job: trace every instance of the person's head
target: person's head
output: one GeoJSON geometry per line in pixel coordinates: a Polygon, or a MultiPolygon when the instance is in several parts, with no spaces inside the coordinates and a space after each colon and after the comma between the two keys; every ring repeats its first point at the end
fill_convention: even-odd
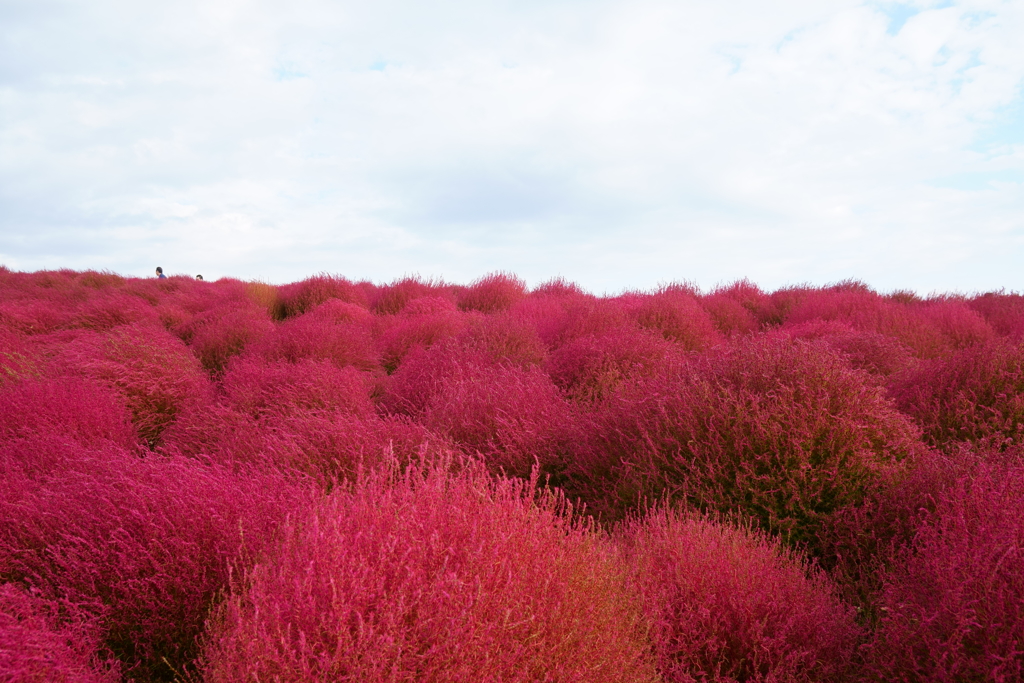
{"type": "Polygon", "coordinates": [[[157,275],[161,275],[163,274],[163,270],[162,267],[156,267],[156,273],[157,275]]]}
{"type": "Polygon", "coordinates": [[[197,274],[196,276],[196,280],[202,281],[203,280],[203,276],[201,274],[197,274]]]}

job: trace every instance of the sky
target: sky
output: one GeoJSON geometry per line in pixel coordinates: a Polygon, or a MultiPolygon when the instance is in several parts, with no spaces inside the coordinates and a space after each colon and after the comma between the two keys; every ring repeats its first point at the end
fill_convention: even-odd
{"type": "Polygon", "coordinates": [[[597,293],[645,290],[676,280],[710,288],[746,277],[766,289],[858,279],[881,291],[960,292],[1024,289],[1024,1],[872,2],[837,0],[513,0],[360,2],[204,0],[200,2],[0,0],[0,263],[13,270],[92,269],[149,277],[158,264],[167,272],[290,283],[321,271],[381,283],[412,274],[465,284],[496,270],[515,272],[531,286],[561,276],[597,293]]]}

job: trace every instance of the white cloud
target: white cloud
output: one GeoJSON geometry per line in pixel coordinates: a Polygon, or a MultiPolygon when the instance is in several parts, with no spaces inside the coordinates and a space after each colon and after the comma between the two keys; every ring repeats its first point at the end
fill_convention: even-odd
{"type": "Polygon", "coordinates": [[[1016,266],[1024,255],[1024,131],[1019,123],[1024,72],[1024,7],[993,0],[946,3],[785,2],[568,2],[431,3],[225,2],[141,6],[136,3],[7,4],[0,15],[0,260],[14,268],[99,267],[146,275],[157,260],[167,269],[291,281],[322,269],[382,281],[414,271],[465,282],[497,267],[517,271],[533,283],[560,273],[600,292],[687,278],[707,286],[744,275],[766,286],[859,277],[881,288],[966,289],[1021,286],[1016,266]]]}

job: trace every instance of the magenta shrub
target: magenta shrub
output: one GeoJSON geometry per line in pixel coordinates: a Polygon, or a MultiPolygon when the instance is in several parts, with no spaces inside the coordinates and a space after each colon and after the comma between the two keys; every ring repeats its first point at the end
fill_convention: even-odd
{"type": "Polygon", "coordinates": [[[303,359],[295,363],[284,361],[266,361],[258,357],[236,359],[232,362],[223,378],[222,386],[230,405],[242,412],[257,417],[268,414],[298,414],[311,411],[339,412],[364,416],[373,414],[374,408],[369,395],[369,379],[367,374],[352,367],[339,367],[326,360],[303,359]]]}
{"type": "Polygon", "coordinates": [[[453,474],[443,466],[425,465],[398,473],[372,473],[327,499],[291,525],[273,557],[240,577],[226,603],[217,610],[204,646],[204,672],[207,683],[248,680],[360,682],[420,681],[425,682],[654,681],[639,613],[624,586],[624,572],[611,549],[582,519],[565,512],[562,500],[521,480],[493,480],[473,464],[453,474]]]}
{"type": "Polygon", "coordinates": [[[701,351],[723,342],[722,334],[718,330],[712,317],[699,301],[696,292],[677,286],[663,288],[657,293],[641,297],[634,313],[639,324],[643,328],[654,332],[690,351],[701,351]]]}
{"type": "Polygon", "coordinates": [[[642,496],[677,498],[700,509],[747,515],[761,527],[798,543],[812,543],[818,526],[841,508],[861,500],[878,476],[920,447],[915,426],[888,402],[881,390],[826,345],[776,337],[753,338],[709,356],[669,365],[656,376],[629,384],[599,408],[588,438],[582,439],[574,458],[575,478],[572,489],[597,509],[616,517],[637,504],[642,496]]]}
{"type": "Polygon", "coordinates": [[[1019,340],[1024,336],[1024,295],[1017,293],[1008,294],[1003,291],[980,294],[966,302],[968,306],[981,314],[992,327],[997,334],[1019,340]]]}
{"type": "Polygon", "coordinates": [[[292,414],[264,414],[259,419],[223,404],[217,403],[186,411],[167,432],[162,447],[163,452],[192,457],[200,456],[230,466],[240,463],[302,472],[326,487],[352,476],[361,468],[375,467],[384,460],[393,457],[402,462],[411,462],[428,453],[453,450],[454,446],[446,439],[403,416],[378,417],[320,411],[305,411],[292,414]]]}
{"type": "Polygon", "coordinates": [[[274,531],[294,507],[310,504],[304,490],[273,470],[234,472],[214,464],[194,459],[152,456],[144,458],[111,445],[94,451],[74,444],[23,440],[14,448],[5,448],[0,496],[0,562],[5,580],[32,587],[47,599],[104,604],[107,608],[101,622],[105,645],[124,663],[126,672],[136,679],[164,678],[190,664],[207,612],[218,593],[227,586],[230,568],[257,559],[274,539],[274,531]]]}
{"type": "Polygon", "coordinates": [[[473,310],[485,313],[494,313],[510,309],[513,305],[526,296],[526,287],[525,282],[513,274],[502,272],[495,272],[479,279],[458,294],[457,302],[460,309],[465,310],[473,310]]]}
{"type": "Polygon", "coordinates": [[[14,329],[6,328],[0,322],[0,390],[8,384],[39,375],[40,369],[38,354],[31,348],[28,336],[14,329]]]}
{"type": "Polygon", "coordinates": [[[922,427],[925,439],[933,446],[943,448],[962,441],[981,442],[996,446],[1019,444],[1024,436],[1024,344],[1001,340],[969,347],[953,355],[928,362],[893,377],[890,392],[900,409],[910,416],[922,427]]]}
{"type": "Polygon", "coordinates": [[[456,337],[456,344],[471,353],[477,353],[495,363],[502,363],[523,367],[540,366],[547,356],[547,349],[533,326],[519,317],[502,314],[488,316],[467,316],[465,329],[456,337]]]}
{"type": "Polygon", "coordinates": [[[279,324],[275,332],[250,346],[250,352],[270,360],[284,360],[296,362],[302,359],[328,360],[340,366],[354,366],[361,370],[371,370],[379,367],[378,356],[374,346],[370,324],[366,321],[336,322],[330,314],[331,309],[327,309],[321,316],[316,311],[291,318],[279,324]]]}
{"type": "Polygon", "coordinates": [[[231,358],[243,352],[248,345],[262,340],[276,330],[267,309],[254,303],[248,304],[239,303],[232,306],[217,307],[196,316],[189,323],[189,345],[205,369],[215,372],[223,371],[231,358]]]}
{"type": "Polygon", "coordinates": [[[0,390],[0,446],[13,440],[36,437],[57,437],[70,440],[88,447],[99,447],[110,443],[126,448],[137,446],[138,440],[123,398],[114,390],[91,380],[67,377],[50,380],[28,380],[10,385],[0,390]]]}
{"type": "Polygon", "coordinates": [[[536,463],[547,471],[563,469],[564,431],[572,416],[570,409],[546,374],[536,367],[526,369],[504,364],[480,364],[465,362],[459,364],[456,372],[445,377],[434,390],[419,419],[430,430],[445,436],[465,450],[480,454],[492,469],[518,476],[528,476],[536,463]]]}
{"type": "Polygon", "coordinates": [[[379,315],[386,315],[395,314],[405,311],[408,305],[420,299],[427,298],[444,301],[455,308],[454,295],[453,289],[441,281],[425,280],[415,277],[408,277],[379,288],[371,305],[373,312],[379,315]]]}
{"type": "Polygon", "coordinates": [[[7,683],[115,683],[120,680],[117,666],[98,657],[102,632],[89,613],[75,605],[34,595],[12,584],[0,584],[0,679],[7,683]]]}
{"type": "Polygon", "coordinates": [[[298,316],[311,310],[330,299],[338,299],[344,302],[358,305],[364,308],[369,307],[365,289],[342,277],[321,274],[296,283],[279,287],[279,302],[283,316],[287,317],[298,316]]]}
{"type": "Polygon", "coordinates": [[[979,464],[938,496],[934,510],[928,511],[902,563],[896,565],[884,579],[880,624],[867,655],[869,673],[878,680],[925,681],[940,683],[966,681],[1020,681],[1024,675],[1024,469],[1019,462],[979,464]]]}
{"type": "Polygon", "coordinates": [[[785,322],[792,326],[817,320],[842,322],[859,331],[873,332],[894,338],[909,348],[920,358],[936,358],[966,347],[989,340],[994,336],[993,330],[983,318],[964,303],[952,298],[941,298],[924,301],[906,297],[885,297],[858,283],[842,283],[833,287],[819,290],[803,289],[789,292],[785,322]]]}
{"type": "Polygon", "coordinates": [[[603,334],[583,336],[565,344],[552,353],[545,367],[555,384],[570,398],[585,403],[603,400],[621,386],[624,381],[654,375],[671,359],[681,355],[676,346],[663,338],[646,332],[627,328],[603,334]]]}
{"type": "Polygon", "coordinates": [[[413,300],[403,313],[395,317],[380,336],[378,343],[383,366],[389,372],[394,372],[414,348],[426,349],[439,342],[457,336],[467,325],[467,317],[446,300],[430,297],[413,300]]]}
{"type": "Polygon", "coordinates": [[[666,683],[702,681],[787,682],[846,681],[860,632],[854,621],[854,610],[840,600],[834,586],[822,573],[807,566],[803,560],[763,534],[660,508],[641,520],[632,520],[621,530],[622,544],[631,568],[632,582],[650,625],[649,635],[659,671],[666,683]]]}
{"type": "Polygon", "coordinates": [[[131,325],[115,328],[105,333],[84,333],[65,344],[58,344],[54,350],[58,362],[68,374],[82,375],[114,388],[122,395],[132,414],[134,424],[141,438],[151,444],[157,443],[162,432],[182,409],[192,403],[205,400],[211,390],[210,383],[198,360],[182,342],[161,327],[131,325]]]}
{"type": "Polygon", "coordinates": [[[858,330],[845,323],[816,319],[805,323],[783,325],[783,330],[794,338],[810,340],[820,340],[843,355],[854,368],[864,370],[873,375],[881,377],[888,377],[911,366],[913,362],[912,351],[896,339],[876,332],[858,330]]]}
{"type": "Polygon", "coordinates": [[[158,313],[151,303],[139,297],[119,292],[105,292],[94,296],[77,310],[69,326],[85,328],[100,331],[134,323],[153,324],[158,323],[158,313]]]}

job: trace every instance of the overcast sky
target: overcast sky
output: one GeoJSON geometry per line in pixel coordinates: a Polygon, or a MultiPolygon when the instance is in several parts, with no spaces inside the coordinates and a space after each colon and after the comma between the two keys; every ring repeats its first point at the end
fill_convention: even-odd
{"type": "Polygon", "coordinates": [[[561,275],[597,293],[650,288],[662,282],[687,279],[706,288],[746,277],[766,288],[858,278],[880,290],[963,291],[1024,287],[1024,1],[884,3],[835,0],[658,0],[281,2],[204,0],[200,2],[0,0],[0,263],[18,271],[65,267],[148,276],[158,264],[168,272],[288,282],[322,271],[380,282],[415,273],[464,283],[497,269],[515,271],[531,285],[561,275]]]}

